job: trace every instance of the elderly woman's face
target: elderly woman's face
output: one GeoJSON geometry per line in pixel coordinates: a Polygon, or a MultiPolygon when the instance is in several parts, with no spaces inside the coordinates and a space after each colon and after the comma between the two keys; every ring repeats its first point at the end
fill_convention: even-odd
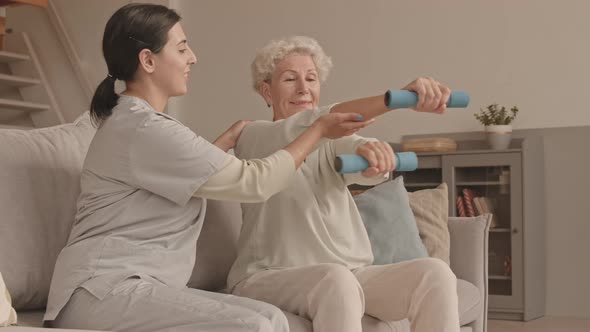
{"type": "Polygon", "coordinates": [[[317,107],[320,95],[320,84],[317,70],[315,64],[310,56],[294,54],[288,56],[277,64],[276,68],[272,74],[271,81],[263,83],[262,90],[262,95],[268,104],[272,105],[275,120],[286,118],[298,112],[308,109],[317,107]]]}

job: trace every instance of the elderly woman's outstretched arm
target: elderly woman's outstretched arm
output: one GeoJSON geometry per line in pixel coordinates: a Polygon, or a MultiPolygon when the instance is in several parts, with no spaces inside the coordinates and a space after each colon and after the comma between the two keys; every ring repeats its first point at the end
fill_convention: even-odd
{"type": "MultiPolygon", "coordinates": [[[[412,91],[418,93],[418,104],[411,109],[419,112],[442,113],[446,110],[446,103],[450,95],[450,89],[431,78],[417,78],[402,89],[412,91]]],[[[380,95],[347,101],[334,106],[331,110],[332,113],[346,113],[355,112],[363,115],[364,119],[371,119],[383,114],[391,110],[386,105],[384,101],[384,94],[380,95]]]]}

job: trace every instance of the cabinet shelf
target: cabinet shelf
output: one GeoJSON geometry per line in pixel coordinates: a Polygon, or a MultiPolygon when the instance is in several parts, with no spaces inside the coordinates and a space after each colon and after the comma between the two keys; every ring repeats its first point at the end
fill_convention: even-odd
{"type": "Polygon", "coordinates": [[[508,228],[490,228],[489,232],[492,233],[509,233],[512,231],[508,228]]]}
{"type": "Polygon", "coordinates": [[[488,278],[490,280],[504,280],[508,281],[513,279],[509,276],[499,275],[489,275],[488,278]]]}
{"type": "Polygon", "coordinates": [[[459,186],[491,186],[506,185],[510,185],[505,183],[501,183],[498,181],[463,181],[461,182],[456,182],[456,185],[459,186]]]}
{"type": "Polygon", "coordinates": [[[439,183],[441,182],[417,182],[413,183],[405,183],[405,186],[408,187],[416,188],[417,187],[435,187],[441,184],[439,183]]]}

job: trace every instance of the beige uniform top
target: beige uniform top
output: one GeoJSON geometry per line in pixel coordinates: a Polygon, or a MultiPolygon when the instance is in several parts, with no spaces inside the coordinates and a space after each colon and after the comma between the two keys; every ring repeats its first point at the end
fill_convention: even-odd
{"type": "Polygon", "coordinates": [[[284,149],[262,160],[240,161],[211,144],[168,115],[157,112],[144,100],[129,96],[121,96],[111,116],[102,122],[90,144],[81,175],[81,193],[78,200],[76,217],[67,244],[58,257],[53,276],[44,320],[54,320],[77,288],[82,287],[101,300],[121,281],[133,275],[172,287],[182,288],[186,286],[192,272],[196,254],[196,242],[202,228],[206,207],[205,197],[258,201],[285,187],[295,173],[294,160],[284,149]]]}
{"type": "MultiPolygon", "coordinates": [[[[243,225],[238,244],[238,256],[228,276],[228,286],[230,290],[239,282],[259,271],[267,269],[275,269],[324,263],[334,263],[343,265],[351,269],[372,264],[373,257],[368,236],[356,206],[346,186],[351,183],[368,184],[376,184],[384,181],[386,177],[365,178],[358,173],[342,175],[334,170],[334,160],[336,155],[354,153],[358,146],[370,140],[354,135],[334,140],[325,140],[308,157],[297,171],[294,179],[287,188],[273,196],[265,202],[242,204],[243,216],[243,225]]],[[[329,107],[318,110],[309,110],[298,113],[286,119],[274,122],[258,121],[249,124],[242,133],[235,151],[238,158],[257,158],[276,151],[296,137],[324,112],[329,112],[329,107]]]]}

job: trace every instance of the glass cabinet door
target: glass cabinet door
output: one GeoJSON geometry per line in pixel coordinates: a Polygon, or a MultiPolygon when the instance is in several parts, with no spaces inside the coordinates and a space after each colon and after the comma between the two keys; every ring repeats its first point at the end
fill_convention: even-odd
{"type": "Polygon", "coordinates": [[[442,177],[442,170],[441,157],[440,155],[432,156],[418,154],[419,161],[417,170],[405,172],[393,172],[392,177],[393,178],[400,176],[404,176],[404,184],[407,191],[410,192],[426,189],[430,189],[435,188],[443,182],[442,177]]]}
{"type": "Polygon", "coordinates": [[[522,309],[523,299],[522,291],[523,283],[522,226],[522,171],[520,153],[499,153],[448,155],[443,155],[443,179],[449,186],[449,214],[453,216],[475,216],[486,213],[493,215],[489,236],[488,267],[488,281],[489,305],[490,309],[496,308],[509,309],[522,309]]]}

